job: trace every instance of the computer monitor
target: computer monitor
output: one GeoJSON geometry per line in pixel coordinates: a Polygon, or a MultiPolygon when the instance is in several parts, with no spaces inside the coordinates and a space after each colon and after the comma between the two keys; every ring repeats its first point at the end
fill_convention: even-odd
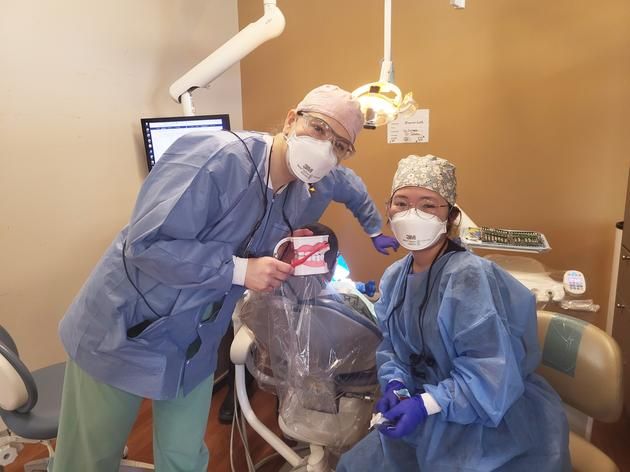
{"type": "Polygon", "coordinates": [[[141,118],[141,123],[147,160],[148,170],[150,171],[163,154],[173,142],[182,136],[191,132],[208,130],[213,131],[226,130],[230,129],[229,115],[225,114],[218,115],[205,115],[173,117],[141,118]]]}

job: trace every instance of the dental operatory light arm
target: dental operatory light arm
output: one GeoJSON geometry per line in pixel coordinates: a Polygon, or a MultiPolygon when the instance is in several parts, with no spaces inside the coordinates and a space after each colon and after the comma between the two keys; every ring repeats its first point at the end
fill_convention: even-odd
{"type": "Polygon", "coordinates": [[[391,0],[385,0],[384,5],[384,53],[379,80],[381,82],[393,82],[393,66],[391,58],[391,25],[392,9],[391,0]]]}
{"type": "MultiPolygon", "coordinates": [[[[353,96],[358,99],[365,117],[364,128],[373,129],[379,126],[386,125],[400,116],[407,116],[413,114],[417,108],[417,104],[414,100],[411,92],[403,96],[399,87],[394,84],[394,72],[391,54],[392,44],[391,40],[392,22],[392,0],[384,0],[384,52],[379,79],[377,82],[368,83],[359,87],[352,92],[353,96]]],[[[451,5],[459,10],[465,8],[465,0],[450,0],[451,5]]]]}
{"type": "Polygon", "coordinates": [[[192,99],[192,92],[197,88],[206,87],[230,67],[242,59],[263,43],[278,36],[283,32],[285,25],[285,19],[281,11],[276,5],[276,0],[263,0],[264,6],[264,15],[255,22],[251,23],[172,84],[169,89],[169,93],[174,100],[182,104],[186,116],[194,115],[194,105],[192,99]]]}

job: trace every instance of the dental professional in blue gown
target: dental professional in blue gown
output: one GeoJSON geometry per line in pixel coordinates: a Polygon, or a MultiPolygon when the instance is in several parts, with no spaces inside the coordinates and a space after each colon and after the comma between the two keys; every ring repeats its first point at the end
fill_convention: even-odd
{"type": "Polygon", "coordinates": [[[207,471],[209,456],[204,440],[219,342],[229,325],[234,306],[245,290],[273,291],[292,273],[292,266],[270,256],[277,241],[291,232],[310,200],[308,185],[318,182],[355,151],[354,142],[364,122],[359,105],[348,92],[332,85],[321,86],[308,93],[295,109],[289,110],[282,133],[274,136],[251,132],[190,133],[176,141],[166,152],[143,183],[129,224],[117,235],[70,306],[60,324],[60,336],[68,356],[56,453],[52,470],[56,472],[116,472],[129,433],[143,398],[153,399],[154,441],[153,447],[156,471],[207,471]]]}
{"type": "Polygon", "coordinates": [[[455,167],[445,159],[429,156],[410,156],[401,160],[393,180],[388,216],[396,238],[410,253],[387,269],[382,278],[380,288],[382,295],[376,306],[377,317],[385,338],[376,353],[382,395],[376,407],[387,420],[341,457],[337,472],[359,471],[520,472],[558,472],[571,470],[568,446],[568,426],[560,399],[544,379],[534,373],[541,357],[537,336],[535,299],[526,288],[498,266],[459,247],[448,238],[447,233],[457,217],[455,167]]]}

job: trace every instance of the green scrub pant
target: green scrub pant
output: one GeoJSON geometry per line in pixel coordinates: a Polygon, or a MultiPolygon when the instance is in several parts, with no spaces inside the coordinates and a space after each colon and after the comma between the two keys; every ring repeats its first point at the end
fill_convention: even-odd
{"type": "MultiPolygon", "coordinates": [[[[114,472],[118,470],[127,438],[134,423],[143,398],[96,381],[72,361],[68,360],[66,368],[56,450],[51,472],[114,472]]],[[[204,439],[210,407],[213,383],[213,375],[185,396],[180,393],[174,400],[156,400],[152,401],[153,413],[153,447],[156,472],[207,472],[209,454],[204,439]]]]}

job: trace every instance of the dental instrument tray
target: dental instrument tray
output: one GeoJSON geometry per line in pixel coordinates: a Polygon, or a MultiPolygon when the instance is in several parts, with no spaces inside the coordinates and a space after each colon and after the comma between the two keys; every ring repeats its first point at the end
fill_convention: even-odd
{"type": "Polygon", "coordinates": [[[535,231],[530,231],[503,229],[487,227],[466,227],[461,234],[462,243],[467,246],[488,249],[522,252],[531,252],[538,253],[550,250],[551,248],[543,234],[535,231]]]}

